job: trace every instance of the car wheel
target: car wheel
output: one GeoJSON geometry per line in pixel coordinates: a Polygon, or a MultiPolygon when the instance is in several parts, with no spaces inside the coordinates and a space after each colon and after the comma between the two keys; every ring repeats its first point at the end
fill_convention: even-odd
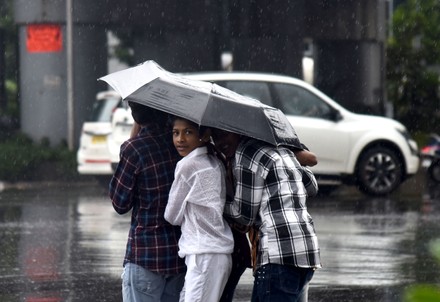
{"type": "Polygon", "coordinates": [[[431,165],[430,165],[428,169],[428,173],[431,179],[436,182],[440,182],[440,160],[436,160],[438,161],[433,161],[431,165]]]}
{"type": "Polygon", "coordinates": [[[356,177],[356,183],[360,191],[361,191],[369,195],[375,195],[375,196],[388,194],[395,190],[400,184],[402,180],[403,170],[403,164],[396,152],[389,148],[378,146],[370,149],[363,153],[358,163],[356,177]]]}

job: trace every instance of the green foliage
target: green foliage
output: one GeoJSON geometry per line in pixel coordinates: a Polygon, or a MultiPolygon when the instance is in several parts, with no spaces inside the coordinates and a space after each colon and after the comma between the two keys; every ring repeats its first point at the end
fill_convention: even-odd
{"type": "Polygon", "coordinates": [[[113,55],[117,58],[123,63],[127,64],[129,66],[133,66],[136,62],[134,61],[133,48],[133,37],[134,33],[130,30],[122,29],[123,30],[120,29],[113,32],[113,34],[117,37],[119,41],[118,45],[114,48],[114,53],[111,55],[113,55]]]}
{"type": "Polygon", "coordinates": [[[17,87],[18,75],[18,62],[17,58],[18,52],[17,50],[18,40],[17,28],[13,18],[13,0],[2,0],[0,7],[0,29],[3,39],[0,43],[4,46],[4,59],[5,69],[0,71],[3,73],[6,80],[5,84],[6,88],[6,106],[2,105],[0,109],[0,120],[3,122],[8,119],[10,126],[17,126],[19,116],[18,93],[17,87]]]}
{"type": "MultiPolygon", "coordinates": [[[[404,297],[404,302],[436,302],[440,301],[440,287],[435,285],[429,284],[417,284],[411,286],[406,289],[404,297]]],[[[438,261],[440,261],[440,239],[430,241],[429,247],[429,251],[432,256],[438,261]]]]}
{"type": "Polygon", "coordinates": [[[7,115],[17,117],[19,116],[19,109],[17,97],[17,91],[18,93],[17,87],[17,83],[14,81],[10,80],[6,80],[5,87],[6,85],[6,97],[9,101],[6,108],[5,113],[7,115]]]}
{"type": "Polygon", "coordinates": [[[436,259],[440,264],[440,239],[438,239],[431,242],[430,241],[429,248],[430,252],[436,259]]]}
{"type": "Polygon", "coordinates": [[[52,148],[47,139],[43,139],[39,144],[35,143],[25,135],[21,134],[17,134],[12,137],[7,138],[0,142],[0,150],[3,150],[0,154],[0,180],[5,181],[40,180],[45,180],[44,176],[38,174],[46,172],[39,169],[46,163],[57,163],[58,171],[48,171],[48,173],[59,173],[67,178],[76,176],[76,161],[75,152],[69,151],[65,144],[52,148]]]}
{"type": "Polygon", "coordinates": [[[78,176],[77,171],[77,166],[76,151],[72,151],[68,149],[67,143],[65,143],[53,149],[52,148],[53,156],[54,160],[58,161],[59,165],[60,172],[67,178],[72,178],[78,176]]]}
{"type": "Polygon", "coordinates": [[[6,79],[16,81],[17,77],[17,49],[18,39],[17,28],[15,24],[13,11],[13,0],[2,0],[2,4],[0,6],[0,28],[4,33],[5,55],[5,59],[6,69],[5,71],[6,79]]]}
{"type": "Polygon", "coordinates": [[[387,86],[389,99],[394,103],[396,110],[396,118],[404,123],[412,131],[440,132],[439,123],[431,123],[440,117],[440,71],[439,67],[440,61],[440,44],[438,40],[440,33],[440,2],[436,0],[408,0],[397,8],[393,15],[392,26],[393,35],[389,38],[387,49],[387,86]]]}
{"type": "Polygon", "coordinates": [[[433,285],[415,285],[408,288],[405,293],[404,300],[406,302],[436,302],[440,301],[440,292],[439,288],[433,285]]]}

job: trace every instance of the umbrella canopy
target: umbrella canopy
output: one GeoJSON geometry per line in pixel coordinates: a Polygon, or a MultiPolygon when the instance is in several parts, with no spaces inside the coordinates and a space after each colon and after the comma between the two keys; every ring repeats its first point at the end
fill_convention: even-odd
{"type": "Polygon", "coordinates": [[[155,62],[150,60],[131,68],[109,74],[99,79],[108,83],[124,100],[136,102],[162,111],[188,119],[200,125],[212,127],[244,135],[268,142],[276,146],[284,145],[302,149],[300,142],[294,129],[285,116],[280,110],[264,104],[257,100],[243,96],[218,85],[207,82],[188,79],[183,76],[166,71],[155,62]]]}

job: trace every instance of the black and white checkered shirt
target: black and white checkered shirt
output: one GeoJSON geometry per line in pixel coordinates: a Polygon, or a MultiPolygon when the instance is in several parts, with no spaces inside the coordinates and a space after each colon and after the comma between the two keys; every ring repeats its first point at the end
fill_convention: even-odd
{"type": "Polygon", "coordinates": [[[227,200],[225,207],[225,216],[240,224],[258,227],[260,238],[258,252],[257,267],[270,263],[295,266],[305,268],[317,268],[321,267],[320,255],[317,237],[315,232],[312,218],[307,211],[306,202],[307,197],[315,195],[318,188],[316,180],[312,172],[307,168],[300,165],[292,151],[283,147],[275,147],[254,139],[248,139],[241,142],[236,150],[233,165],[233,172],[235,180],[235,195],[234,200],[227,200]]]}

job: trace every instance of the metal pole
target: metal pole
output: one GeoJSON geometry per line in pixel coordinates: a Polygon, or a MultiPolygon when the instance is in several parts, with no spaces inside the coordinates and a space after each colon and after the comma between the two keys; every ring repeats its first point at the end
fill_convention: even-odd
{"type": "Polygon", "coordinates": [[[73,12],[73,0],[66,0],[66,49],[67,71],[67,127],[68,147],[71,152],[74,147],[74,100],[73,77],[74,73],[73,66],[73,45],[72,41],[73,33],[73,20],[72,16],[73,12]]]}

